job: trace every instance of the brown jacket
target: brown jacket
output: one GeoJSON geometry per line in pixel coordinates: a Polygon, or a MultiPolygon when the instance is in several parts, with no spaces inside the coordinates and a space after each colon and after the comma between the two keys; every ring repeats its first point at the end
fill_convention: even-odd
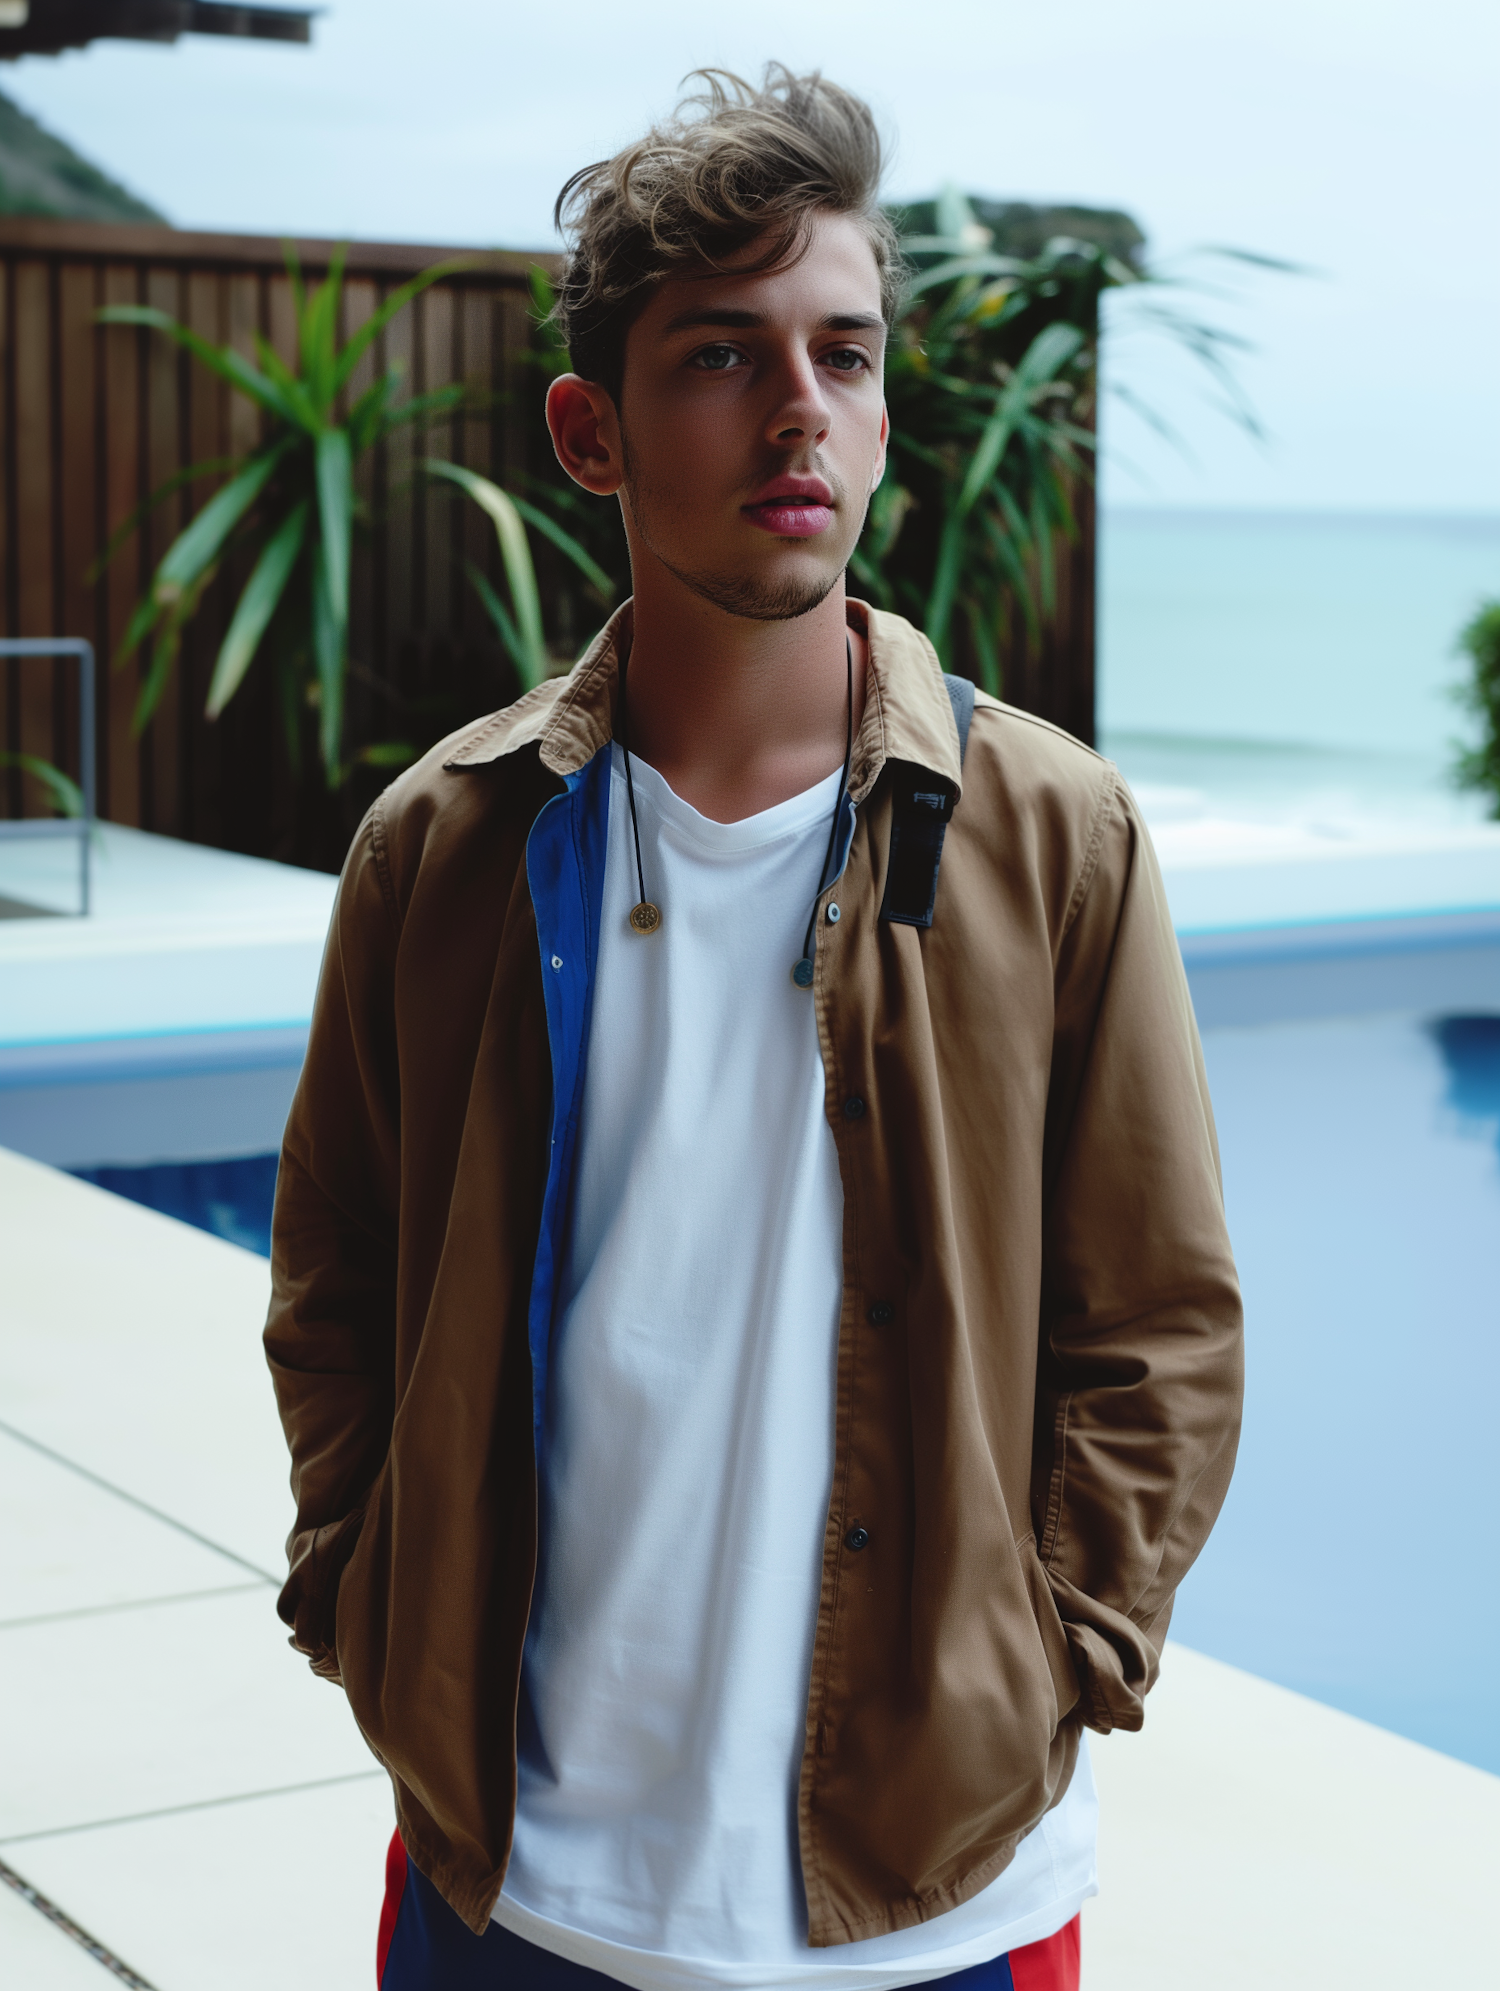
{"type": "MultiPolygon", "coordinates": [[[[835,1455],[800,1783],[800,1843],[812,1945],[836,1944],[911,1925],[958,1905],[992,1880],[1068,1784],[1080,1726],[1138,1728],[1179,1581],[1203,1545],[1231,1477],[1241,1391],[1240,1309],[1199,1042],[1161,882],[1137,809],[1113,766],[1051,727],[980,696],[929,931],[880,921],[896,761],[960,788],[958,741],[934,652],[906,622],[852,604],[870,631],[869,693],[850,778],[856,820],[834,926],[820,919],[813,997],[845,1199],[835,1455]]],[[[280,1610],[318,1672],[341,1680],[367,1742],[391,1773],[407,1850],[471,1928],[483,1930],[507,1868],[515,1797],[515,1709],[537,1544],[532,1350],[544,1359],[547,1322],[534,1319],[567,1197],[555,1158],[576,1123],[576,1098],[553,1100],[558,1038],[587,1032],[531,896],[544,860],[527,838],[551,797],[572,795],[608,739],[625,609],[571,674],[464,730],[394,782],[365,820],[346,863],[278,1183],[267,1347],[292,1457],[298,1511],[280,1610]]],[[[578,828],[549,846],[571,864],[578,828]]]]}

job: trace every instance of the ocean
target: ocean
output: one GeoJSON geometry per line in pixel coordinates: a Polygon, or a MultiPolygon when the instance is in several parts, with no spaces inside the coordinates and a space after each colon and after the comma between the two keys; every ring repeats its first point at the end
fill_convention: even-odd
{"type": "Polygon", "coordinates": [[[1482,798],[1455,792],[1447,773],[1467,722],[1451,693],[1464,668],[1454,650],[1459,631],[1484,598],[1500,598],[1500,513],[1467,517],[1199,512],[1112,508],[1101,519],[1099,586],[1099,726],[1101,746],[1123,769],[1156,819],[1204,811],[1326,819],[1360,828],[1373,819],[1431,823],[1480,821],[1488,812],[1482,798]]]}

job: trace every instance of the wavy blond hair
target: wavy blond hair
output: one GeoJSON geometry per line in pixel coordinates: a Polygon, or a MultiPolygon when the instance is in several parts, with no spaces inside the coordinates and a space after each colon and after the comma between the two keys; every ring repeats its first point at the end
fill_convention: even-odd
{"type": "Polygon", "coordinates": [[[763,235],[762,251],[742,269],[759,272],[788,267],[806,253],[812,217],[819,212],[853,215],[864,224],[880,277],[884,316],[892,321],[905,279],[895,232],[878,199],[883,163],[881,139],[867,104],[815,72],[801,77],[772,62],[759,88],[725,70],[703,69],[688,78],[705,86],[682,99],[671,116],[625,150],[573,173],[557,198],[554,221],[570,244],[551,320],[569,350],[574,371],[601,384],[620,402],[626,334],[655,288],[669,276],[710,275],[763,235]]]}

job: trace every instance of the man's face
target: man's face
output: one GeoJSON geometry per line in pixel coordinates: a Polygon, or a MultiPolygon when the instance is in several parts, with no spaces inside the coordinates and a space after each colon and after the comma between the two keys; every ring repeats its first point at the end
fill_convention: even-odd
{"type": "Polygon", "coordinates": [[[635,558],[652,557],[699,595],[734,613],[765,621],[794,617],[815,608],[842,576],[883,471],[888,424],[881,385],[885,334],[877,266],[863,227],[851,217],[822,213],[813,218],[807,251],[793,267],[768,273],[667,280],[628,331],[620,414],[624,468],[621,498],[635,558]]]}

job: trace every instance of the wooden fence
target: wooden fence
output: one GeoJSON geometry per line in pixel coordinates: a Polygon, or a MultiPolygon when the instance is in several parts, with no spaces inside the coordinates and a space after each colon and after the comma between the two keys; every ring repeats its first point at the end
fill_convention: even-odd
{"type": "MultiPolygon", "coordinates": [[[[203,479],[167,499],[95,583],[88,575],[111,534],[162,481],[192,464],[235,456],[259,440],[259,414],[158,333],[96,323],[100,306],[132,302],[160,307],[217,343],[231,340],[249,353],[256,330],[293,359],[292,295],[280,241],[141,228],[7,218],[0,223],[0,612],[4,635],[86,635],[100,654],[98,766],[100,813],[117,822],[259,854],[336,864],[355,795],[307,815],[308,784],[294,781],[266,674],[255,672],[219,722],[203,719],[207,680],[242,574],[223,573],[186,634],[176,682],[150,728],[136,740],[130,722],[142,665],[108,669],[132,608],[165,548],[214,486],[203,479]]],[[[400,363],[414,394],[461,380],[479,412],[399,433],[375,453],[363,483],[372,527],[357,542],[351,605],[351,725],[356,737],[400,734],[399,717],[361,708],[423,695],[437,677],[468,687],[475,712],[510,696],[514,684],[464,571],[464,555],[497,572],[493,530],[452,488],[412,477],[421,455],[444,455],[506,481],[522,469],[523,424],[506,417],[529,337],[528,256],[495,253],[429,291],[390,325],[363,370],[400,363]]],[[[66,668],[10,660],[3,685],[3,746],[69,767],[76,757],[76,695],[66,668]]],[[[344,295],[345,337],[402,281],[456,251],[362,244],[351,249],[344,295]]],[[[43,806],[31,783],[12,767],[5,778],[1,814],[33,813],[43,806]]],[[[305,274],[322,276],[334,244],[302,241],[294,245],[305,274]]]]}
{"type": "MultiPolygon", "coordinates": [[[[165,548],[214,486],[202,479],[165,501],[97,581],[89,573],[110,536],[163,480],[195,463],[236,456],[259,440],[259,415],[158,334],[96,323],[102,305],[139,302],[163,309],[217,343],[231,340],[249,353],[256,330],[292,359],[292,295],[279,240],[8,217],[0,220],[0,634],[87,637],[99,652],[98,763],[100,814],[120,823],[289,861],[336,867],[374,774],[329,799],[293,774],[267,673],[255,672],[218,722],[203,719],[208,676],[242,576],[226,567],[187,632],[173,690],[139,740],[130,725],[142,664],[108,668],[132,608],[165,548]]],[[[508,483],[524,473],[531,423],[517,409],[540,385],[523,361],[530,342],[528,268],[543,257],[494,252],[433,288],[392,323],[364,370],[400,363],[414,394],[457,380],[471,390],[461,416],[400,433],[373,455],[362,492],[371,526],[357,539],[352,583],[350,721],[354,739],[402,736],[401,711],[442,705],[456,724],[513,696],[515,683],[464,569],[476,560],[498,580],[497,551],[489,524],[450,485],[428,485],[413,471],[424,455],[446,456],[508,483]]],[[[1084,537],[1060,557],[1058,613],[1039,650],[1010,645],[1005,695],[1089,740],[1094,732],[1093,515],[1086,501],[1084,537]]],[[[0,686],[0,746],[71,768],[77,753],[76,675],[62,665],[8,659],[0,686]]],[[[436,248],[357,244],[350,249],[344,298],[345,337],[408,277],[455,252],[436,248]]],[[[14,766],[0,776],[0,816],[42,812],[45,800],[14,766]]],[[[306,275],[322,276],[335,244],[300,240],[294,247],[306,275]]]]}

